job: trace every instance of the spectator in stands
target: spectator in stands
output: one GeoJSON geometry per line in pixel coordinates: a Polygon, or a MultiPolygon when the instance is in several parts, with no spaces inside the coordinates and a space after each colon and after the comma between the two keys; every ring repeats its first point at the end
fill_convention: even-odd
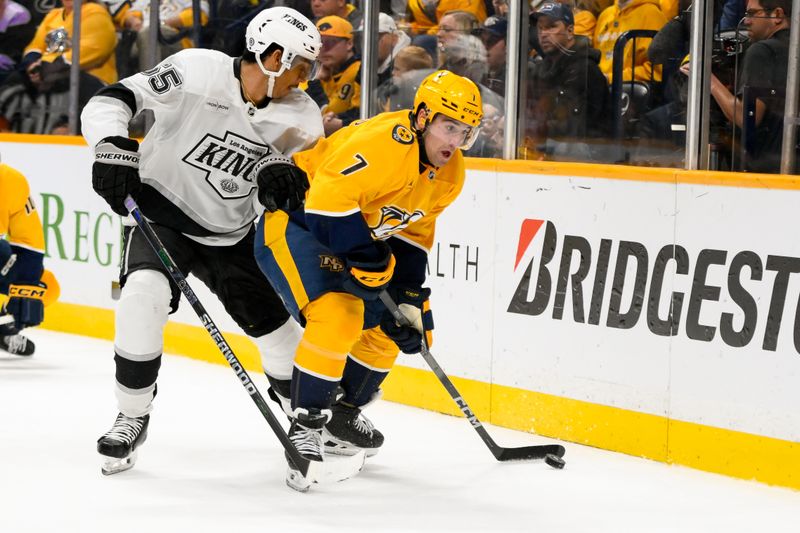
{"type": "Polygon", "coordinates": [[[391,83],[383,85],[378,95],[385,101],[383,108],[388,111],[396,111],[402,109],[407,105],[413,105],[413,99],[420,82],[426,76],[434,71],[434,61],[425,49],[414,44],[402,49],[396,58],[391,83]]]}
{"type": "Polygon", "coordinates": [[[22,53],[26,43],[30,42],[35,32],[36,27],[33,22],[31,14],[24,6],[12,0],[0,0],[0,82],[15,69],[22,57],[22,53]]]}
{"type": "Polygon", "coordinates": [[[360,27],[362,22],[362,13],[354,5],[349,3],[345,0],[311,0],[310,5],[314,21],[319,21],[322,17],[337,16],[345,19],[355,28],[360,27]]]}
{"type": "Polygon", "coordinates": [[[486,49],[488,70],[482,81],[483,84],[496,93],[500,95],[505,95],[506,60],[507,20],[501,17],[491,16],[486,19],[478,33],[486,49]]]}
{"type": "MultiPolygon", "coordinates": [[[[601,52],[600,68],[610,84],[612,81],[613,50],[619,36],[628,31],[636,29],[659,30],[666,24],[667,19],[659,7],[658,0],[616,0],[614,4],[605,9],[598,18],[594,37],[594,46],[601,52]]],[[[661,81],[661,68],[653,66],[648,57],[647,52],[649,40],[639,38],[635,42],[630,42],[626,45],[623,57],[624,66],[623,71],[623,80],[654,81],[661,81]]]]}
{"type": "MultiPolygon", "coordinates": [[[[106,8],[91,1],[83,3],[81,13],[80,63],[82,70],[106,83],[112,83],[117,81],[114,50],[116,43],[116,35],[111,18],[106,8]]],[[[35,84],[42,82],[41,68],[43,63],[53,63],[60,62],[65,65],[71,61],[71,35],[73,24],[73,0],[62,0],[63,7],[51,10],[42,21],[37,30],[33,39],[25,49],[22,63],[31,81],[35,84]]]]}
{"type": "Polygon", "coordinates": [[[445,14],[454,11],[464,11],[473,15],[477,21],[476,26],[484,20],[487,16],[484,0],[430,0],[418,1],[408,1],[408,10],[410,21],[410,32],[414,35],[436,34],[445,14]]]}
{"type": "MultiPolygon", "coordinates": [[[[736,96],[715,75],[711,75],[711,95],[719,105],[728,120],[739,128],[743,127],[745,114],[744,88],[785,90],[787,77],[791,10],[791,0],[748,0],[744,23],[752,43],[745,53],[736,96]]],[[[756,131],[748,133],[754,138],[754,150],[748,153],[746,170],[755,172],[776,173],[780,171],[783,125],[784,97],[757,97],[755,101],[754,118],[756,131]]],[[[680,70],[688,75],[690,64],[686,63],[680,70]]]]}
{"type": "MultiPolygon", "coordinates": [[[[24,52],[19,71],[8,76],[0,89],[0,128],[19,133],[51,133],[55,128],[62,132],[69,108],[69,73],[72,54],[70,33],[73,25],[73,0],[63,0],[63,8],[53,8],[42,20],[24,52]]],[[[83,3],[81,15],[80,61],[81,71],[78,94],[79,110],[100,87],[117,79],[114,56],[116,36],[111,18],[105,7],[92,2],[83,3]]]]}
{"type": "MultiPolygon", "coordinates": [[[[479,39],[472,35],[458,35],[447,44],[440,57],[441,61],[439,68],[449,70],[461,76],[467,77],[477,84],[480,89],[484,111],[489,104],[499,110],[504,109],[503,97],[492,91],[480,82],[488,70],[485,48],[479,39]]],[[[392,94],[391,109],[395,110],[413,107],[413,98],[419,83],[434,69],[419,69],[404,73],[405,74],[394,79],[398,89],[392,94]]]]}
{"type": "Polygon", "coordinates": [[[558,2],[569,6],[573,11],[575,21],[574,30],[574,34],[586,37],[591,41],[593,39],[597,20],[595,14],[584,6],[588,3],[584,0],[562,0],[558,2]]]}
{"type": "MultiPolygon", "coordinates": [[[[379,13],[378,36],[377,50],[378,76],[377,83],[380,85],[391,80],[393,67],[396,58],[399,52],[410,44],[411,40],[409,36],[403,32],[399,31],[395,22],[390,15],[382,12],[379,13]]],[[[359,35],[363,29],[363,25],[358,31],[359,35]]]]}
{"type": "Polygon", "coordinates": [[[125,29],[125,24],[124,26],[125,19],[131,7],[131,0],[100,0],[100,3],[106,7],[116,28],[121,31],[125,29]]]}
{"type": "Polygon", "coordinates": [[[0,82],[17,66],[22,56],[22,51],[26,43],[30,42],[36,29],[30,13],[26,7],[11,0],[0,0],[0,82]]]}
{"type": "Polygon", "coordinates": [[[507,0],[492,0],[492,4],[494,9],[494,14],[495,16],[507,18],[508,16],[509,8],[507,0]]]}
{"type": "Polygon", "coordinates": [[[450,42],[460,35],[468,35],[479,28],[479,20],[471,12],[459,10],[446,12],[442,17],[436,32],[438,49],[441,50],[450,42]]]}
{"type": "Polygon", "coordinates": [[[353,28],[346,19],[336,16],[327,16],[317,21],[317,27],[321,35],[322,46],[319,58],[321,67],[318,79],[310,81],[307,91],[322,109],[323,115],[323,124],[326,136],[349,124],[360,116],[360,75],[361,59],[353,52],[353,28]]]}
{"type": "Polygon", "coordinates": [[[433,59],[423,48],[411,45],[401,50],[395,59],[393,71],[393,77],[396,78],[412,71],[423,69],[433,69],[433,59]]]}
{"type": "Polygon", "coordinates": [[[26,8],[31,15],[32,21],[37,28],[45,16],[53,7],[56,2],[44,2],[40,0],[13,0],[17,3],[26,8]]]}
{"type": "MultiPolygon", "coordinates": [[[[188,36],[178,38],[182,32],[191,35],[190,31],[193,26],[193,9],[191,0],[160,0],[159,9],[160,31],[165,40],[174,41],[169,44],[160,43],[158,61],[182,49],[192,47],[194,44],[188,36]]],[[[155,66],[149,63],[150,23],[150,0],[135,0],[126,14],[123,21],[123,27],[137,34],[136,43],[138,54],[139,72],[155,66]]],[[[209,7],[207,0],[201,0],[200,5],[201,14],[200,19],[201,25],[207,24],[209,7]]]]}
{"type": "Polygon", "coordinates": [[[440,57],[439,68],[453,72],[468,78],[477,84],[482,82],[488,71],[487,54],[484,46],[480,39],[472,35],[463,34],[454,36],[445,43],[440,51],[440,57]]]}
{"type": "Polygon", "coordinates": [[[419,71],[425,71],[425,75],[417,77],[421,81],[428,73],[433,72],[433,60],[423,47],[411,45],[400,50],[395,58],[392,73],[392,79],[378,86],[378,96],[381,108],[386,111],[393,111],[404,109],[403,105],[409,102],[413,105],[413,100],[418,85],[403,83],[406,78],[413,76],[419,71]],[[400,87],[404,87],[408,94],[400,95],[400,87]]]}
{"type": "Polygon", "coordinates": [[[118,76],[119,80],[139,72],[138,49],[136,48],[137,32],[130,30],[126,25],[126,19],[131,8],[131,0],[99,0],[100,3],[106,7],[112,18],[114,26],[117,31],[117,44],[115,48],[115,59],[118,76]]]}
{"type": "Polygon", "coordinates": [[[585,7],[588,2],[585,0],[576,0],[573,6],[573,10],[575,18],[575,35],[579,35],[587,38],[590,44],[593,39],[597,21],[597,16],[591,11],[585,7]]]}
{"type": "Polygon", "coordinates": [[[668,20],[674,18],[679,14],[680,6],[680,0],[659,0],[659,6],[662,12],[668,20]]]}
{"type": "Polygon", "coordinates": [[[597,51],[589,47],[584,41],[576,39],[574,32],[574,17],[572,11],[567,5],[549,2],[541,5],[532,17],[536,24],[543,54],[529,62],[527,82],[525,144],[528,158],[562,158],[569,151],[569,158],[579,160],[592,158],[585,143],[587,139],[606,136],[606,126],[610,120],[610,98],[606,80],[599,68],[597,51]]]}
{"type": "MultiPolygon", "coordinates": [[[[594,38],[594,34],[596,26],[596,17],[593,11],[583,6],[594,6],[595,4],[590,0],[545,0],[542,4],[546,2],[554,2],[564,4],[572,10],[573,16],[575,21],[573,33],[578,41],[584,41],[584,44],[591,47],[594,38]]],[[[535,50],[535,54],[543,54],[538,42],[537,28],[535,23],[531,22],[529,29],[529,41],[530,49],[535,50]]]]}

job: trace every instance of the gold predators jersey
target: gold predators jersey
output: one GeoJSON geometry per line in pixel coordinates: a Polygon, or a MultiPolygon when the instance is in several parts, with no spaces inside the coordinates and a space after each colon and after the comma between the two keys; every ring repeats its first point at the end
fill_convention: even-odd
{"type": "Polygon", "coordinates": [[[361,61],[355,58],[351,58],[338,73],[334,74],[329,80],[321,80],[321,84],[329,102],[323,111],[327,112],[332,112],[338,115],[352,109],[360,107],[360,71],[361,61]]]}
{"type": "Polygon", "coordinates": [[[39,253],[44,254],[44,241],[42,225],[30,195],[29,183],[20,172],[5,164],[0,164],[0,236],[5,236],[10,244],[39,253]]]}
{"type": "Polygon", "coordinates": [[[433,246],[436,217],[460,194],[464,181],[464,166],[462,153],[458,149],[447,164],[439,168],[420,163],[420,145],[412,129],[408,109],[395,112],[383,113],[365,121],[358,121],[328,137],[320,139],[314,148],[294,154],[295,163],[307,172],[311,184],[305,206],[305,218],[322,217],[330,235],[335,235],[336,243],[326,243],[336,252],[344,252],[357,246],[358,242],[347,243],[349,234],[358,239],[353,232],[348,230],[347,221],[357,217],[365,222],[373,239],[387,239],[393,236],[427,252],[433,246]]]}

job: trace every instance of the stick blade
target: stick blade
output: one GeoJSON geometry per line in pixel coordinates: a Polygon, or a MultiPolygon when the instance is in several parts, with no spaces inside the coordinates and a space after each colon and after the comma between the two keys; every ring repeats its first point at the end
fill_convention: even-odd
{"type": "Polygon", "coordinates": [[[537,446],[529,446],[513,448],[499,448],[499,451],[495,455],[498,461],[502,461],[543,460],[547,455],[551,454],[562,458],[566,452],[565,448],[561,445],[539,445],[537,446]]]}
{"type": "Polygon", "coordinates": [[[338,456],[334,458],[326,457],[323,462],[310,461],[305,474],[301,473],[290,466],[287,476],[287,484],[292,488],[301,492],[307,491],[309,486],[314,483],[327,484],[343,481],[357,475],[364,466],[366,455],[365,450],[361,450],[352,456],[338,456]],[[296,475],[292,476],[293,471],[296,475]]]}

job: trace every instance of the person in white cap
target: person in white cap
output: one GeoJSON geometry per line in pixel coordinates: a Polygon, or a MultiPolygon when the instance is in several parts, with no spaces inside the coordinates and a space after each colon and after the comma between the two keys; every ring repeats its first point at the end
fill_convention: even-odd
{"type": "Polygon", "coordinates": [[[400,50],[406,47],[411,43],[411,39],[405,32],[399,31],[395,22],[390,15],[380,12],[379,17],[378,34],[379,34],[377,55],[378,59],[378,85],[391,78],[394,60],[400,50]]]}

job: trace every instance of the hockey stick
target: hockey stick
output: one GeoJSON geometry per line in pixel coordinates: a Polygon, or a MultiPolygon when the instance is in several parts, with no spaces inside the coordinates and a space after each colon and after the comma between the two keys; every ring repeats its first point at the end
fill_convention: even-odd
{"type": "MultiPolygon", "coordinates": [[[[326,474],[322,462],[310,461],[300,454],[252,381],[250,377],[209,315],[189,285],[185,277],[180,271],[147,220],[143,216],[136,202],[129,195],[125,200],[125,206],[133,217],[148,242],[175,283],[179,288],[198,316],[202,324],[215,342],[217,347],[237,376],[255,404],[281,443],[291,461],[304,477],[311,481],[319,481],[326,474]]],[[[357,472],[364,461],[365,452],[361,451],[360,465],[353,473],[357,472]]],[[[356,455],[353,464],[357,463],[360,455],[356,455]]]]}
{"type": "MultiPolygon", "coordinates": [[[[492,438],[435,359],[428,348],[426,337],[423,333],[421,342],[420,353],[423,358],[484,442],[498,461],[527,460],[544,459],[547,464],[555,468],[563,468],[565,464],[562,458],[565,454],[565,448],[560,445],[537,445],[511,448],[499,446],[492,438]]],[[[380,292],[380,298],[399,325],[413,327],[408,319],[400,310],[389,294],[385,290],[380,292]]]]}

